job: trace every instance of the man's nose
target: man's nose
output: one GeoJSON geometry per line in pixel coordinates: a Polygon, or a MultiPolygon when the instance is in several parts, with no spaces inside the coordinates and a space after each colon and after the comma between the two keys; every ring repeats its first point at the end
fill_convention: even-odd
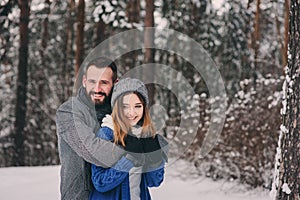
{"type": "Polygon", "coordinates": [[[101,90],[101,83],[97,82],[99,83],[96,83],[95,88],[95,92],[100,92],[101,90]]]}

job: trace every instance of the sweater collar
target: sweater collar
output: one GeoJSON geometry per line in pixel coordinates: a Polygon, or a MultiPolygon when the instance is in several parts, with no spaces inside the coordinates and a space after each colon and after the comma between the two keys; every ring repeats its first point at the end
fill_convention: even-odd
{"type": "Polygon", "coordinates": [[[95,110],[95,108],[94,104],[91,100],[87,95],[85,88],[81,86],[79,89],[78,96],[79,99],[91,109],[95,110]]]}

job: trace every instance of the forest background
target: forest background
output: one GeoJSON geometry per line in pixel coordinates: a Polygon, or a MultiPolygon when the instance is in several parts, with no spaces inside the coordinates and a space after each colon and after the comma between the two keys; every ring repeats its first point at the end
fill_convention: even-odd
{"type": "MultiPolygon", "coordinates": [[[[236,180],[254,187],[260,186],[270,188],[272,183],[276,150],[282,120],[280,111],[282,106],[282,88],[287,60],[289,6],[288,1],[280,0],[264,1],[228,0],[224,1],[202,0],[157,0],[122,0],[118,1],[76,0],[61,1],[57,0],[39,0],[23,1],[18,5],[17,0],[2,0],[0,4],[0,89],[1,93],[0,116],[0,167],[17,166],[59,165],[55,120],[55,113],[58,106],[72,95],[76,75],[86,55],[95,47],[107,38],[123,31],[148,27],[168,28],[187,35],[203,46],[216,64],[225,84],[227,97],[226,117],[223,129],[216,144],[210,153],[204,157],[199,156],[199,150],[210,124],[210,116],[213,111],[210,107],[210,102],[217,100],[211,98],[201,74],[197,73],[185,59],[171,52],[155,49],[141,49],[130,52],[117,59],[120,77],[135,66],[145,63],[159,63],[171,66],[182,73],[192,86],[197,95],[189,96],[181,91],[187,102],[195,100],[199,103],[191,105],[190,109],[198,111],[199,115],[186,117],[199,119],[198,130],[193,142],[181,157],[187,160],[197,167],[200,175],[218,179],[236,180]]],[[[176,130],[180,123],[180,116],[186,114],[181,112],[176,96],[169,90],[154,84],[153,102],[163,105],[165,109],[164,116],[165,124],[164,133],[168,137],[172,137],[174,142],[184,143],[185,137],[176,138],[176,130]]],[[[155,35],[155,43],[164,35],[155,35]]],[[[110,51],[118,51],[112,46],[106,46],[110,51]]],[[[187,140],[190,134],[186,134],[187,140]]]]}

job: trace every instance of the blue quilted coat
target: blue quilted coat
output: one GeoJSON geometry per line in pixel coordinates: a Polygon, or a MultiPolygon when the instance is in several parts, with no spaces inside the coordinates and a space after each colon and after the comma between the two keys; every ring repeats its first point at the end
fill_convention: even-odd
{"type": "MultiPolygon", "coordinates": [[[[92,180],[95,190],[91,192],[90,196],[90,200],[130,200],[129,172],[130,169],[134,166],[132,162],[123,156],[112,168],[105,168],[94,165],[92,165],[92,180]]],[[[142,173],[141,177],[140,188],[140,200],[151,200],[151,198],[148,187],[158,187],[162,183],[164,176],[164,161],[157,169],[147,172],[142,173]]],[[[106,127],[102,127],[98,133],[98,137],[103,139],[113,141],[113,134],[112,130],[106,127]]]]}

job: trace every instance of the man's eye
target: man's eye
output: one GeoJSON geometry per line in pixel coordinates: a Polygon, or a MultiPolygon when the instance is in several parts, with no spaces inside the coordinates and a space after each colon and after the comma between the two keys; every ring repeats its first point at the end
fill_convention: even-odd
{"type": "Polygon", "coordinates": [[[101,81],[101,84],[106,85],[110,84],[109,83],[108,81],[101,81]]]}

